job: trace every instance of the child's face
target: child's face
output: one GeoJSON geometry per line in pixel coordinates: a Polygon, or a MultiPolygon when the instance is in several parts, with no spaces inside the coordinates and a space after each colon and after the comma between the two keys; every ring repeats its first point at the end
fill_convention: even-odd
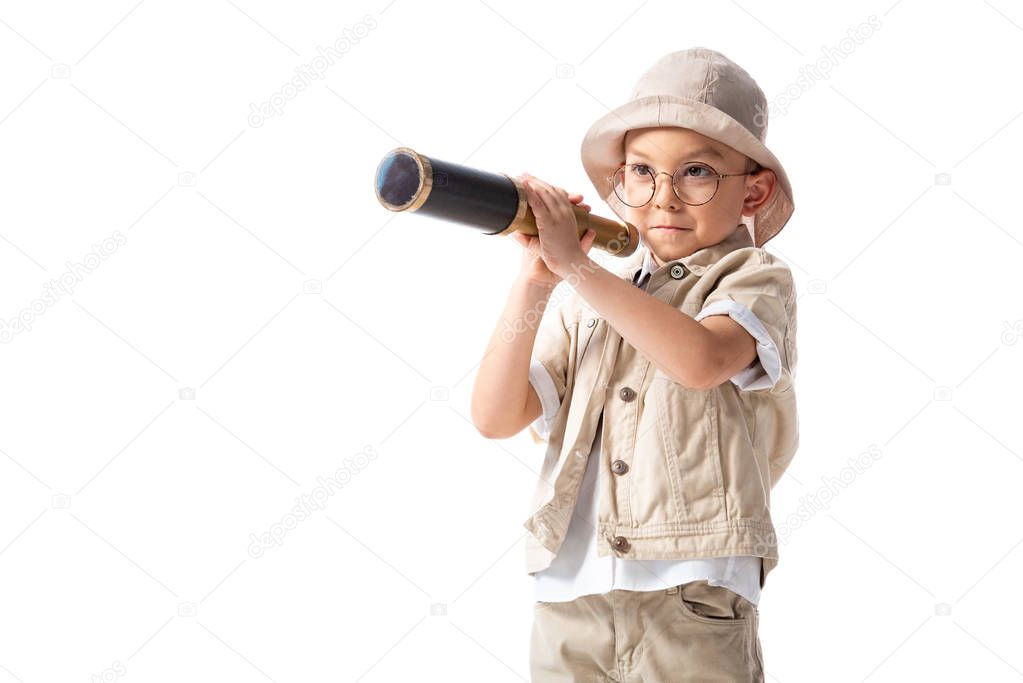
{"type": "MultiPolygon", "coordinates": [[[[637,227],[658,265],[690,255],[698,249],[718,243],[730,235],[741,222],[741,216],[752,216],[770,197],[776,181],[773,171],[765,168],[753,175],[722,178],[712,199],[707,203],[695,206],[683,203],[675,193],[669,176],[658,172],[672,173],[685,162],[697,161],[710,166],[718,173],[741,173],[747,169],[749,158],[730,147],[689,129],[673,127],[654,127],[629,130],[625,138],[626,164],[641,163],[651,167],[649,173],[657,173],[656,192],[647,205],[637,208],[627,207],[627,220],[637,227]],[[678,226],[675,230],[654,227],[660,225],[678,226]]],[[[702,171],[695,169],[693,173],[699,175],[702,171]]]]}

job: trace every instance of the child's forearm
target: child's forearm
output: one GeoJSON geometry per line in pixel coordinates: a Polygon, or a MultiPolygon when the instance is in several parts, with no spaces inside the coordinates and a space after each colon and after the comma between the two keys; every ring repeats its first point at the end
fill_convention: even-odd
{"type": "Polygon", "coordinates": [[[530,387],[528,377],[531,356],[540,320],[553,290],[552,286],[542,284],[519,276],[511,289],[504,309],[491,337],[478,370],[471,399],[471,418],[480,433],[490,438],[506,438],[518,433],[531,421],[526,413],[530,387]]]}
{"type": "Polygon", "coordinates": [[[605,269],[587,257],[585,264],[575,270],[579,275],[574,288],[600,316],[630,344],[672,379],[689,388],[703,388],[718,372],[713,366],[717,357],[713,350],[714,338],[707,328],[678,309],[665,303],[605,269]]]}

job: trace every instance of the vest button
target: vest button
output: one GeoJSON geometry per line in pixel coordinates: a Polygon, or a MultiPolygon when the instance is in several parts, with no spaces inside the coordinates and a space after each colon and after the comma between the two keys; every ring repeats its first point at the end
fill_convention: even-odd
{"type": "Polygon", "coordinates": [[[669,272],[671,277],[674,279],[682,279],[686,274],[686,269],[680,264],[673,264],[671,267],[669,272]]]}
{"type": "Polygon", "coordinates": [[[587,321],[587,327],[594,327],[597,321],[596,318],[592,318],[587,321]]]}
{"type": "Polygon", "coordinates": [[[629,468],[628,464],[624,461],[620,459],[617,459],[612,462],[611,469],[616,474],[623,474],[627,472],[629,468]]]}
{"type": "Polygon", "coordinates": [[[629,387],[623,387],[619,393],[621,399],[626,402],[632,401],[636,396],[636,391],[629,387]]]}
{"type": "Polygon", "coordinates": [[[617,536],[612,540],[611,544],[614,549],[623,552],[628,550],[630,546],[629,541],[625,537],[621,536],[617,536]]]}

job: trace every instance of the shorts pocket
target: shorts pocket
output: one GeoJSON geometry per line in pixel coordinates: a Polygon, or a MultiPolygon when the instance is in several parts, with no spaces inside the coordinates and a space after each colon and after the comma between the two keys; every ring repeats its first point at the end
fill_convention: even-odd
{"type": "Polygon", "coordinates": [[[755,605],[743,596],[724,586],[711,585],[705,580],[696,580],[679,585],[675,597],[682,612],[692,620],[707,624],[747,628],[756,609],[755,605]]]}

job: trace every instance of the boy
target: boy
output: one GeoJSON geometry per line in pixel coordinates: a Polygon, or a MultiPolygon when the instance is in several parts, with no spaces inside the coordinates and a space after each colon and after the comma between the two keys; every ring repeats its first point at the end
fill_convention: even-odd
{"type": "Polygon", "coordinates": [[[472,398],[472,418],[483,436],[506,439],[528,425],[549,443],[527,527],[526,560],[537,590],[529,661],[533,681],[763,681],[763,662],[758,632],[760,590],[778,557],[768,495],[797,450],[798,428],[794,390],[796,314],[794,282],[787,266],[761,247],[785,225],[794,208],[789,180],[777,158],[766,148],[766,97],[746,71],[716,51],[697,47],[666,55],[641,77],[630,101],[591,125],[582,144],[582,162],[591,181],[616,214],[639,229],[643,244],[612,274],[588,258],[593,231],[579,238],[571,205],[583,199],[525,174],[520,178],[537,221],[539,236],[513,235],[524,249],[522,268],[478,374],[472,398]],[[566,279],[575,292],[534,329],[505,341],[505,326],[544,309],[555,286],[566,279]]]}

